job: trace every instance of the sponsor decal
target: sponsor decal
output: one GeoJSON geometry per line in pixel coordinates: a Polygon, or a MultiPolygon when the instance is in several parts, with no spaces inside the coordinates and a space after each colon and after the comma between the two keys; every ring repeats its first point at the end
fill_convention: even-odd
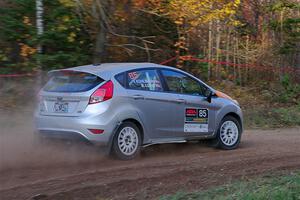
{"type": "Polygon", "coordinates": [[[208,132],[208,124],[185,124],[184,127],[184,132],[208,132]]]}
{"type": "Polygon", "coordinates": [[[129,78],[132,80],[134,80],[138,78],[139,77],[139,73],[137,72],[131,72],[129,73],[128,74],[129,78]]]}
{"type": "Polygon", "coordinates": [[[157,77],[151,77],[148,72],[144,73],[134,72],[130,72],[129,74],[128,72],[129,82],[129,86],[135,88],[141,88],[146,89],[152,91],[156,90],[161,90],[162,87],[160,81],[155,78],[157,77]]]}
{"type": "Polygon", "coordinates": [[[194,117],[197,116],[197,109],[191,108],[187,108],[186,111],[186,116],[190,116],[194,117]]]}
{"type": "Polygon", "coordinates": [[[184,132],[208,132],[208,109],[204,108],[186,108],[185,111],[185,119],[184,128],[184,132]]]}

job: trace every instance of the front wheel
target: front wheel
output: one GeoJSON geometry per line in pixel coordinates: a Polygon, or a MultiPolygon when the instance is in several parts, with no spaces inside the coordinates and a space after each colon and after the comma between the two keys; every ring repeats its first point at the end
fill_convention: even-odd
{"type": "Polygon", "coordinates": [[[227,116],[225,117],[224,117],[220,124],[220,126],[218,130],[217,135],[213,142],[214,143],[216,147],[227,150],[231,150],[237,148],[240,142],[241,136],[241,127],[237,119],[231,116],[227,116]]]}
{"type": "Polygon", "coordinates": [[[129,160],[134,158],[138,155],[140,151],[141,141],[140,131],[139,129],[134,123],[130,122],[124,122],[118,129],[116,133],[113,141],[112,152],[117,158],[124,160],[129,160]]]}

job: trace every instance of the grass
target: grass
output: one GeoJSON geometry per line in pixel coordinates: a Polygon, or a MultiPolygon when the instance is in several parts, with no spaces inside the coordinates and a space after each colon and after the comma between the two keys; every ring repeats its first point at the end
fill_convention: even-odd
{"type": "Polygon", "coordinates": [[[287,91],[277,84],[270,87],[270,83],[265,86],[254,87],[254,86],[243,87],[222,82],[215,85],[215,88],[225,92],[231,96],[239,102],[243,111],[244,117],[244,123],[245,127],[249,129],[254,128],[277,128],[295,126],[300,126],[300,96],[298,90],[294,92],[287,91]]]}
{"type": "Polygon", "coordinates": [[[289,175],[282,176],[276,177],[260,178],[248,181],[241,181],[231,184],[218,187],[217,188],[204,191],[188,193],[180,192],[170,196],[164,196],[159,199],[164,200],[235,200],[281,200],[300,200],[300,172],[296,172],[289,175]]]}
{"type": "Polygon", "coordinates": [[[300,104],[296,105],[295,105],[287,107],[264,108],[256,109],[248,109],[244,110],[244,117],[245,127],[250,128],[275,128],[293,126],[299,126],[300,124],[300,104]]]}

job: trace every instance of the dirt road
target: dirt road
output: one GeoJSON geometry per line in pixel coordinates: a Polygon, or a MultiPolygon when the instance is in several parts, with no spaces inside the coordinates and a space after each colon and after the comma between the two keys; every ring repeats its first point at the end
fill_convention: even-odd
{"type": "Polygon", "coordinates": [[[249,130],[245,132],[239,149],[231,151],[216,150],[200,143],[165,145],[154,146],[146,148],[139,159],[132,161],[124,161],[110,160],[103,155],[100,150],[89,147],[76,146],[36,147],[32,149],[18,147],[13,155],[10,151],[14,148],[10,144],[10,149],[2,143],[1,151],[2,153],[0,177],[0,199],[33,199],[70,199],[152,199],[161,195],[174,193],[178,191],[188,191],[199,190],[230,182],[236,179],[252,177],[257,175],[286,170],[295,170],[300,169],[300,127],[296,128],[268,130],[249,130]],[[18,159],[8,159],[7,154],[18,159]]]}

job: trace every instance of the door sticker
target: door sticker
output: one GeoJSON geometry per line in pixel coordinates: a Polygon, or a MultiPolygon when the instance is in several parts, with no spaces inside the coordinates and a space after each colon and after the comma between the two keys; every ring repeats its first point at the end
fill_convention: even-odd
{"type": "Polygon", "coordinates": [[[185,111],[185,119],[184,128],[184,132],[208,132],[208,109],[204,108],[186,108],[185,111]]]}

